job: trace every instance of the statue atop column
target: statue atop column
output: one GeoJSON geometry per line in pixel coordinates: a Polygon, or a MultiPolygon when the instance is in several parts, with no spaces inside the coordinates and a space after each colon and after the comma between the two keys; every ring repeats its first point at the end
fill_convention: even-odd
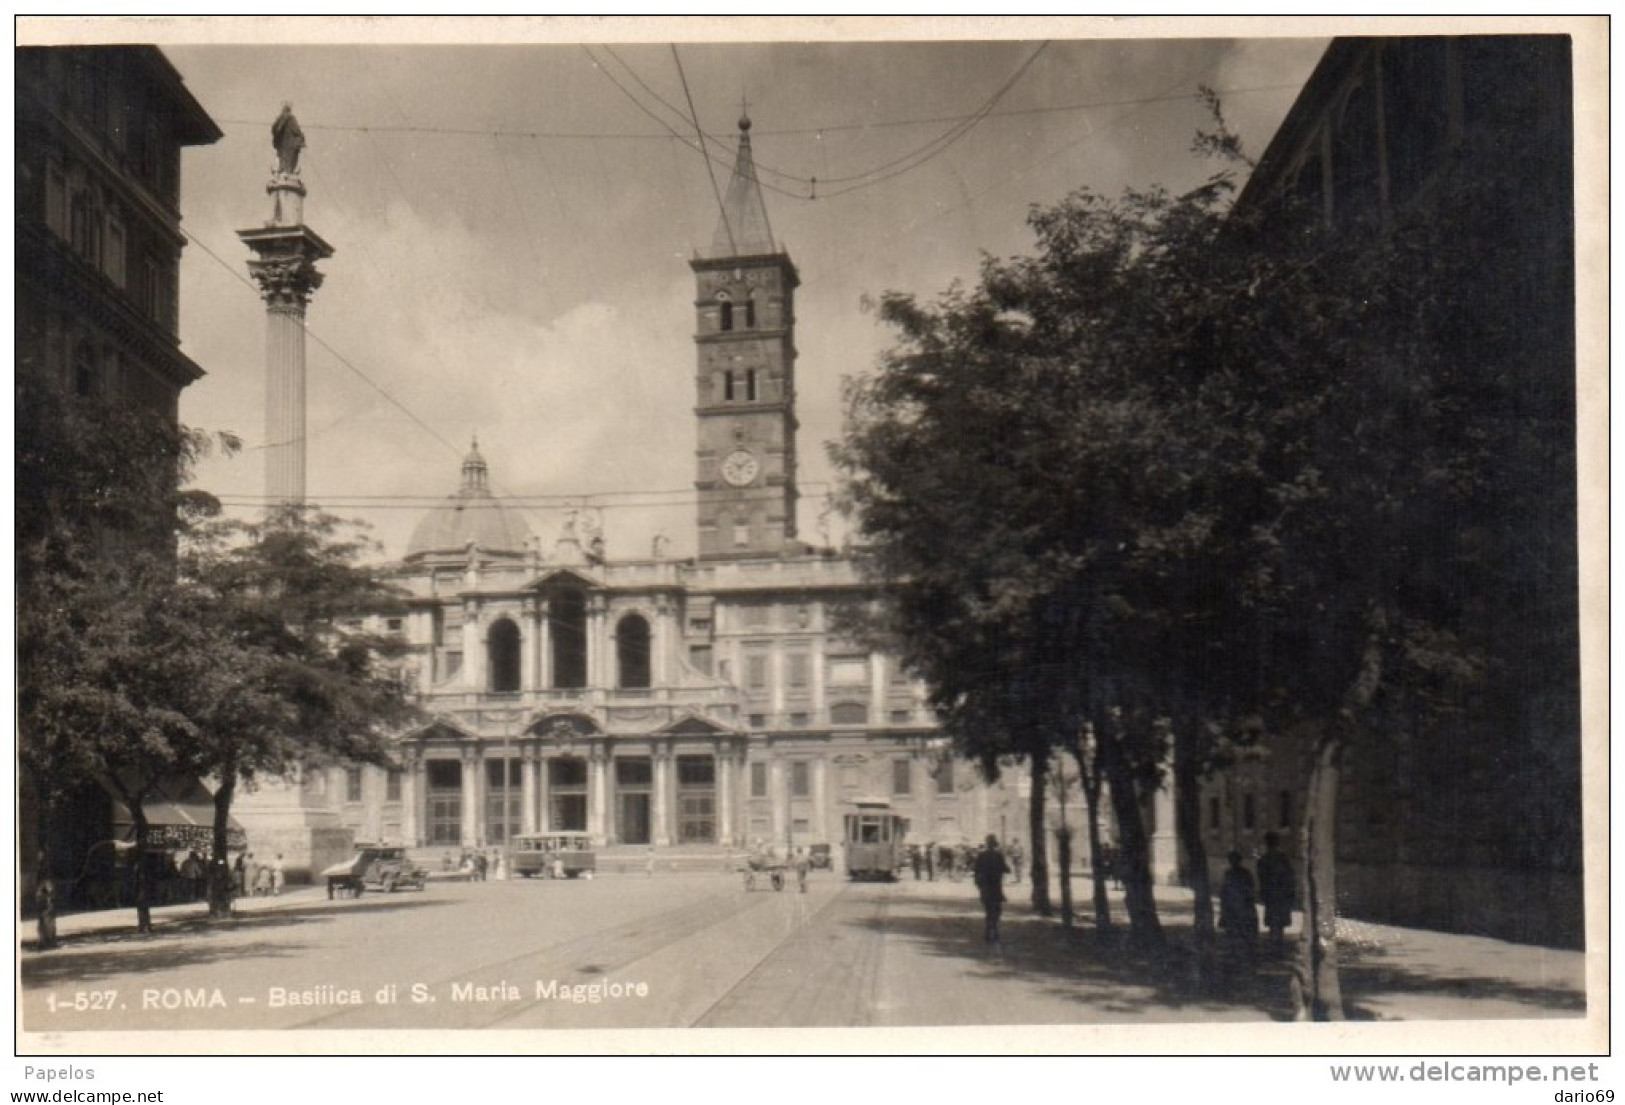
{"type": "Polygon", "coordinates": [[[297,176],[299,156],[306,143],[301,127],[292,112],[291,103],[284,102],[280,113],[272,127],[272,143],[278,158],[277,172],[281,175],[297,176]]]}

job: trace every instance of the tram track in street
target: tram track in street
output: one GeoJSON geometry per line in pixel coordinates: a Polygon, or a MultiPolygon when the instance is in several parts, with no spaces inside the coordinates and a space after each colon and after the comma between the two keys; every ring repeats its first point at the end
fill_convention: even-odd
{"type": "MultiPolygon", "coordinates": [[[[492,980],[515,979],[530,985],[535,978],[557,979],[560,985],[586,984],[618,974],[656,953],[763,905],[774,895],[741,905],[737,884],[730,881],[726,890],[660,913],[644,915],[589,934],[498,959],[426,981],[430,992],[441,998],[457,983],[486,984],[492,980]]],[[[454,1027],[470,1029],[496,1027],[546,1003],[548,999],[528,996],[493,1006],[474,1004],[463,1007],[466,1012],[454,1027]]],[[[357,1010],[347,1007],[288,1026],[301,1029],[345,1027],[341,1022],[355,1017],[357,1010]]]]}
{"type": "Polygon", "coordinates": [[[892,901],[891,884],[884,884],[884,892],[855,893],[860,884],[849,884],[817,910],[814,916],[823,921],[832,908],[851,909],[856,923],[844,920],[827,927],[804,925],[770,952],[690,1023],[689,1027],[861,1027],[874,1023],[874,1013],[880,1006],[880,988],[888,918],[892,901]],[[861,903],[870,905],[867,910],[853,908],[861,903]]]}

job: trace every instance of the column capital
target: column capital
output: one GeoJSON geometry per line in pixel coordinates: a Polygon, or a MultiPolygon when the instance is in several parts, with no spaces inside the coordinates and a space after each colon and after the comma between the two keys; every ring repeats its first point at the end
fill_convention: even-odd
{"type": "Polygon", "coordinates": [[[323,280],[323,276],[307,258],[276,258],[249,262],[248,267],[268,307],[275,309],[293,309],[302,312],[323,280]]]}
{"type": "Polygon", "coordinates": [[[322,282],[323,275],[315,269],[315,262],[332,256],[334,250],[323,239],[301,223],[297,225],[271,225],[238,232],[239,237],[257,256],[247,265],[268,307],[302,311],[322,282]]]}

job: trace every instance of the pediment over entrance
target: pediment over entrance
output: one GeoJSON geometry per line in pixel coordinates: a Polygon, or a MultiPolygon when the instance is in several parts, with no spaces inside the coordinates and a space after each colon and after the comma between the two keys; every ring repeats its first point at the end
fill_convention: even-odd
{"type": "Polygon", "coordinates": [[[685,736],[709,736],[731,734],[733,731],[706,718],[696,715],[687,715],[656,732],[662,735],[685,736]]]}
{"type": "Polygon", "coordinates": [[[422,727],[402,734],[402,741],[419,742],[446,742],[469,741],[477,739],[477,735],[446,718],[434,718],[422,727]]]}
{"type": "Polygon", "coordinates": [[[572,569],[559,567],[547,570],[543,572],[526,585],[526,590],[543,590],[561,585],[579,587],[589,590],[596,590],[602,587],[601,581],[586,573],[572,569]]]}
{"type": "Polygon", "coordinates": [[[579,713],[554,713],[543,716],[527,727],[527,733],[545,739],[567,740],[602,734],[602,729],[592,717],[579,713]]]}

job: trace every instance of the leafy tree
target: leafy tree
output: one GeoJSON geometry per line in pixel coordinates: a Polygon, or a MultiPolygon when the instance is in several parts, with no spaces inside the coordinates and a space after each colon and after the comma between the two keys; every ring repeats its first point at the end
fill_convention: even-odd
{"type": "Polygon", "coordinates": [[[387,735],[414,715],[409,688],[396,661],[405,653],[404,641],[349,625],[399,608],[399,594],[369,557],[376,549],[355,527],[322,512],[289,507],[258,524],[220,523],[200,528],[182,550],[182,575],[209,598],[215,623],[242,651],[244,659],[220,674],[229,682],[224,694],[202,693],[192,706],[215,784],[210,908],[212,916],[230,915],[231,883],[226,863],[230,809],[240,786],[262,779],[285,777],[302,768],[336,761],[382,763],[388,760],[387,735]]]}
{"type": "Polygon", "coordinates": [[[1154,788],[1174,784],[1200,944],[1212,940],[1206,864],[1193,801],[1204,774],[1295,734],[1310,743],[1300,1000],[1306,1015],[1341,1017],[1334,932],[1337,774],[1348,748],[1383,740],[1505,732],[1493,709],[1551,702],[1543,719],[1567,734],[1566,694],[1543,695],[1530,671],[1565,689],[1573,682],[1572,562],[1572,333],[1565,330],[1566,239],[1508,217],[1520,205],[1563,211],[1562,173],[1536,174],[1476,158],[1473,137],[1410,207],[1330,224],[1274,204],[1232,215],[1225,177],[1178,197],[1153,187],[1109,201],[1084,190],[1030,217],[1038,245],[1032,257],[984,261],[980,282],[925,306],[901,294],[882,298],[881,315],[901,336],[874,373],[849,385],[847,434],[834,450],[869,569],[887,598],[876,618],[930,688],[945,724],[972,753],[1028,755],[1038,777],[1052,751],[1091,737],[1089,761],[1108,782],[1122,838],[1131,933],[1146,948],[1159,944],[1138,807],[1154,788]],[[1517,693],[1494,692],[1503,673],[1517,693]]]}
{"type": "MultiPolygon", "coordinates": [[[[140,846],[145,843],[144,798],[162,777],[186,765],[190,723],[174,706],[171,691],[197,674],[164,641],[168,631],[191,632],[174,586],[173,544],[180,519],[196,498],[177,491],[180,478],[194,458],[213,443],[207,436],[178,428],[152,411],[91,396],[70,396],[34,365],[17,375],[16,538],[18,662],[19,762],[37,826],[36,897],[40,943],[55,944],[53,827],[63,799],[86,782],[113,787],[130,808],[140,846]]],[[[137,903],[141,926],[148,924],[145,878],[137,865],[137,903]]],[[[232,449],[236,442],[223,435],[218,444],[232,449]]]]}
{"type": "Polygon", "coordinates": [[[392,662],[402,644],[344,628],[344,620],[386,612],[395,595],[378,570],[363,563],[372,546],[342,523],[316,512],[286,512],[257,527],[218,521],[209,496],[177,490],[191,460],[213,442],[148,410],[67,395],[32,373],[19,377],[18,521],[19,759],[38,814],[40,939],[43,947],[54,944],[53,827],[63,799],[86,783],[109,787],[129,809],[135,828],[137,927],[150,928],[150,897],[143,855],[148,836],[145,802],[164,779],[177,775],[212,778],[216,784],[210,912],[230,914],[226,849],[231,802],[240,783],[335,759],[380,762],[384,729],[408,716],[408,690],[392,662]]]}

